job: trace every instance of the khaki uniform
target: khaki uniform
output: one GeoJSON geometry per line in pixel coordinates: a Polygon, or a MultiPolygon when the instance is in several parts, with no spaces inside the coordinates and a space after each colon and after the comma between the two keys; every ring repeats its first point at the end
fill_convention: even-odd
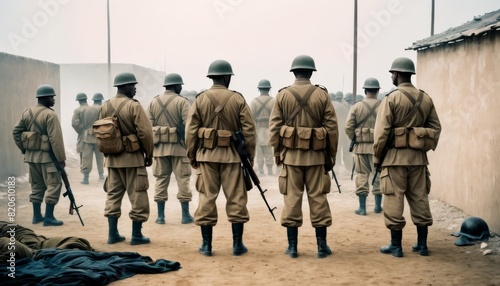
{"type": "Polygon", "coordinates": [[[274,165],[274,159],[273,155],[272,148],[269,144],[269,119],[274,103],[274,99],[268,95],[261,95],[253,100],[250,105],[255,122],[257,139],[256,140],[256,162],[260,172],[263,173],[264,168],[264,164],[267,166],[269,173],[272,173],[273,163],[274,165]]]}
{"type": "Polygon", "coordinates": [[[131,99],[122,94],[118,94],[102,105],[100,113],[99,119],[112,115],[122,101],[127,100],[128,101],[123,107],[118,115],[122,133],[123,136],[135,134],[141,143],[143,149],[135,152],[128,152],[124,151],[118,154],[108,154],[105,161],[105,165],[108,169],[107,194],[104,216],[108,217],[121,217],[121,201],[127,191],[132,208],[128,215],[132,221],[144,222],[148,220],[150,211],[147,190],[149,186],[144,156],[152,157],[153,149],[153,137],[151,124],[145,111],[138,101],[131,99]],[[114,108],[110,109],[109,103],[114,108]]]}
{"type": "MultiPolygon", "coordinates": [[[[375,175],[375,170],[373,167],[373,129],[375,125],[377,108],[375,110],[375,114],[370,115],[360,126],[359,122],[365,118],[379,101],[378,99],[367,98],[362,101],[355,104],[350,111],[345,124],[345,132],[350,140],[356,138],[356,144],[353,149],[355,164],[355,171],[356,175],[355,179],[356,189],[356,195],[360,195],[367,196],[370,189],[371,177],[375,175]]],[[[373,185],[372,194],[375,195],[380,194],[380,181],[378,175],[373,185]]]]}
{"type": "Polygon", "coordinates": [[[221,85],[214,84],[210,89],[198,95],[190,108],[186,130],[186,140],[188,155],[191,164],[198,163],[199,167],[196,171],[197,176],[196,187],[199,194],[199,204],[194,216],[196,225],[205,226],[213,226],[217,224],[218,215],[216,205],[216,200],[222,186],[226,200],[226,212],[230,223],[246,223],[249,219],[247,207],[247,193],[243,179],[240,157],[232,143],[227,147],[217,146],[211,150],[202,146],[203,139],[199,139],[198,132],[200,128],[207,127],[234,132],[241,128],[246,144],[250,159],[253,160],[255,153],[256,136],[254,123],[250,108],[242,95],[221,85]],[[207,92],[213,94],[221,103],[225,98],[230,97],[224,107],[209,125],[207,121],[214,112],[216,107],[208,97],[207,92]]]}
{"type": "MultiPolygon", "coordinates": [[[[332,223],[331,213],[326,195],[330,192],[331,180],[328,174],[324,172],[325,155],[323,150],[316,151],[311,149],[305,150],[285,147],[281,145],[280,132],[281,128],[299,104],[291,92],[286,89],[281,89],[277,95],[270,119],[270,143],[274,150],[274,157],[280,156],[283,167],[279,176],[279,188],[284,197],[284,208],[281,219],[281,225],[287,227],[299,227],[303,224],[302,208],[302,199],[305,186],[309,202],[311,223],[313,227],[329,227],[332,223]]],[[[317,87],[310,97],[306,104],[321,122],[322,126],[326,129],[330,144],[330,150],[334,163],[338,142],[338,130],[336,114],[327,91],[323,88],[317,87]]],[[[320,127],[303,108],[288,126],[313,128],[320,127]]],[[[310,79],[296,79],[292,87],[299,95],[303,96],[311,85],[310,79]]]]}
{"type": "Polygon", "coordinates": [[[72,128],[78,133],[77,144],[77,152],[80,153],[80,169],[82,174],[88,174],[91,172],[93,165],[93,158],[95,154],[98,171],[99,175],[104,173],[103,168],[104,156],[100,151],[96,140],[93,134],[92,125],[99,117],[100,105],[96,105],[90,106],[86,103],[79,106],[74,112],[72,118],[72,128]]]}
{"type": "MultiPolygon", "coordinates": [[[[339,132],[339,136],[338,153],[336,157],[336,166],[339,167],[342,165],[342,161],[345,169],[350,172],[352,171],[353,163],[353,156],[351,152],[349,152],[350,140],[344,132],[339,132]]],[[[349,112],[349,107],[346,103],[342,103],[337,101],[332,101],[336,114],[338,122],[338,126],[342,127],[345,126],[346,119],[349,112]]]]}
{"type": "Polygon", "coordinates": [[[33,131],[48,136],[48,140],[58,162],[64,162],[66,158],[61,126],[57,115],[53,110],[42,105],[38,104],[24,112],[20,120],[14,128],[13,135],[15,142],[18,147],[24,154],[24,161],[29,164],[29,178],[32,189],[30,197],[30,201],[34,203],[42,203],[45,196],[45,203],[54,205],[58,203],[60,196],[62,184],[61,177],[48,152],[39,150],[38,151],[24,150],[22,142],[22,133],[26,131],[33,131]],[[34,124],[30,125],[33,117],[39,110],[43,110],[38,115],[34,124]],[[28,111],[31,109],[33,115],[28,111]]]}
{"type": "MultiPolygon", "coordinates": [[[[154,202],[164,202],[168,200],[168,189],[171,173],[175,175],[178,187],[177,199],[181,202],[189,202],[192,198],[192,193],[189,188],[189,184],[191,173],[191,166],[188,158],[184,140],[165,143],[160,142],[154,145],[153,156],[154,156],[153,169],[153,174],[156,178],[154,202]]],[[[148,109],[148,113],[149,119],[153,127],[158,126],[182,128],[180,127],[185,125],[189,110],[190,104],[187,99],[171,91],[166,91],[165,93],[154,98],[148,109]],[[168,101],[165,112],[162,112],[162,105],[157,101],[159,98],[164,106],[168,101]]]]}
{"type": "MultiPolygon", "coordinates": [[[[382,163],[382,170],[380,176],[381,193],[385,195],[383,203],[385,222],[387,228],[397,231],[402,230],[407,222],[403,216],[404,198],[405,196],[411,209],[411,219],[416,226],[430,226],[433,222],[428,200],[428,195],[431,185],[429,172],[427,168],[428,162],[426,151],[409,148],[398,148],[390,147],[382,163]]],[[[420,91],[410,83],[401,83],[396,90],[388,94],[383,100],[379,109],[375,126],[374,139],[374,161],[379,162],[385,146],[394,146],[394,140],[389,137],[395,127],[424,127],[432,129],[437,132],[433,142],[437,145],[441,128],[440,122],[431,98],[425,92],[420,106],[423,116],[417,111],[408,122],[401,122],[413,107],[412,103],[400,90],[410,93],[416,102],[420,91]]]]}

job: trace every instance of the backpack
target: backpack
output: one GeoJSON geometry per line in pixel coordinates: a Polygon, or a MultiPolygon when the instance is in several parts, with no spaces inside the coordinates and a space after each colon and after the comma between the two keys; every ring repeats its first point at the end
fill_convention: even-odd
{"type": "MultiPolygon", "coordinates": [[[[100,151],[105,154],[116,154],[120,153],[124,150],[124,146],[122,138],[122,134],[119,121],[118,114],[121,109],[125,104],[129,100],[124,100],[119,106],[117,110],[110,116],[101,119],[94,122],[92,128],[94,135],[97,140],[99,147],[100,151]]],[[[108,102],[112,109],[113,109],[112,104],[108,102]]]]}

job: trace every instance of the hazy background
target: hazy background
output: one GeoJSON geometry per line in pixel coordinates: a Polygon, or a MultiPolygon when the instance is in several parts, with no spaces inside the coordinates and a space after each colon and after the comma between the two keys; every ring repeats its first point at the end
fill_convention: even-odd
{"type": "MultiPolygon", "coordinates": [[[[352,90],[353,0],[176,0],[110,0],[111,28],[111,59],[113,63],[131,63],[167,72],[176,72],[182,75],[187,90],[201,90],[210,86],[211,82],[206,76],[208,65],[215,59],[226,59],[232,64],[235,75],[229,88],[242,92],[248,101],[257,96],[256,84],[264,77],[272,82],[273,95],[282,87],[289,85],[293,82],[293,74],[289,72],[291,62],[298,54],[307,54],[315,59],[318,71],[313,75],[312,82],[326,86],[330,92],[339,91],[348,92],[352,90]]],[[[106,0],[0,0],[0,51],[56,63],[107,63],[107,35],[106,0]]],[[[404,50],[414,42],[430,36],[431,22],[431,0],[358,0],[358,94],[363,93],[361,87],[366,77],[375,77],[379,79],[383,90],[390,90],[392,86],[388,70],[393,59],[400,56],[406,56],[416,60],[416,52],[404,50]]],[[[435,0],[435,34],[469,21],[474,17],[500,8],[499,0],[435,0]]]]}

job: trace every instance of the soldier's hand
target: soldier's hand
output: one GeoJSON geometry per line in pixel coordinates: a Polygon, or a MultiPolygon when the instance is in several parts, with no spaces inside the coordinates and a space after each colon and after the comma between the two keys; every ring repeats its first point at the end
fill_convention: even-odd
{"type": "Polygon", "coordinates": [[[153,162],[152,157],[147,157],[149,156],[145,157],[145,166],[147,167],[151,166],[153,162]]]}
{"type": "Polygon", "coordinates": [[[380,167],[380,164],[378,163],[374,163],[374,167],[377,171],[380,167]]]}
{"type": "Polygon", "coordinates": [[[276,166],[280,166],[281,164],[281,160],[279,156],[276,156],[275,158],[275,162],[276,166]]]}
{"type": "Polygon", "coordinates": [[[199,166],[198,162],[194,160],[194,161],[191,162],[191,165],[193,169],[197,169],[199,166]]]}

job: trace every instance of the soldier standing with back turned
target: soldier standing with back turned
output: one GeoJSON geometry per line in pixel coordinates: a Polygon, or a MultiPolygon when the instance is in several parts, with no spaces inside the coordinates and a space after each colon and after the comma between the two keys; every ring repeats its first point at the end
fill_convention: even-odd
{"type": "Polygon", "coordinates": [[[186,155],[185,138],[180,138],[184,135],[185,125],[190,105],[188,100],[180,95],[182,88],[183,81],[181,76],[176,73],[169,73],[164,80],[165,93],[154,98],[148,109],[149,118],[154,130],[155,142],[153,154],[154,158],[153,167],[153,173],[156,178],[155,192],[154,201],[157,202],[158,212],[158,217],[155,222],[159,224],[165,224],[165,203],[168,199],[168,188],[172,171],[175,175],[178,187],[177,199],[180,201],[182,210],[182,224],[193,223],[193,218],[189,212],[189,203],[192,198],[192,193],[189,188],[189,184],[191,173],[191,166],[186,155]]]}
{"type": "Polygon", "coordinates": [[[226,200],[226,212],[229,221],[232,225],[233,243],[233,255],[238,256],[248,251],[242,240],[244,224],[250,220],[247,205],[248,197],[244,182],[240,156],[231,141],[231,137],[236,131],[241,130],[246,142],[246,146],[252,166],[255,153],[255,127],[251,111],[242,94],[228,89],[233,73],[231,65],[226,60],[216,60],[210,64],[207,75],[213,82],[212,87],[198,94],[190,109],[186,131],[186,141],[189,159],[197,174],[196,187],[199,194],[199,204],[194,216],[196,225],[201,226],[202,242],[198,252],[206,256],[212,256],[212,240],[213,226],[217,225],[218,219],[216,200],[222,187],[226,200]]]}
{"type": "MultiPolygon", "coordinates": [[[[375,174],[373,167],[373,135],[375,122],[379,105],[381,101],[376,98],[380,87],[378,80],[374,78],[369,78],[365,80],[363,88],[365,89],[366,99],[356,103],[350,110],[345,126],[345,132],[350,140],[355,140],[356,144],[353,149],[355,164],[355,182],[356,188],[355,192],[358,197],[359,203],[359,208],[355,210],[355,214],[362,215],[366,215],[366,197],[368,196],[370,188],[370,176],[375,174]]],[[[372,192],[375,197],[375,205],[374,212],[378,213],[382,212],[381,204],[382,198],[379,185],[379,176],[376,177],[373,187],[372,192]]]]}
{"type": "Polygon", "coordinates": [[[390,71],[392,75],[392,82],[398,88],[385,96],[380,106],[375,124],[374,141],[374,162],[375,168],[381,168],[380,179],[381,191],[384,196],[383,204],[385,224],[391,233],[391,241],[389,245],[380,248],[380,252],[397,257],[403,257],[402,240],[402,231],[406,224],[403,214],[405,196],[410,208],[411,218],[417,229],[417,243],[412,247],[413,251],[425,257],[429,254],[427,244],[428,226],[432,225],[433,221],[428,199],[431,184],[426,151],[436,148],[441,130],[440,122],[432,100],[425,92],[416,88],[411,82],[411,76],[416,73],[414,64],[410,59],[402,57],[393,61],[390,71]]]}
{"type": "Polygon", "coordinates": [[[315,229],[318,248],[318,258],[324,258],[332,253],[326,241],[327,229],[332,223],[332,218],[327,196],[330,191],[331,180],[324,167],[325,160],[331,160],[334,165],[337,150],[338,138],[337,118],[326,88],[312,85],[310,80],[313,71],[316,71],[314,60],[310,56],[302,55],[296,57],[293,61],[290,71],[294,73],[296,79],[293,85],[282,89],[278,92],[270,119],[270,143],[274,150],[275,162],[277,166],[284,164],[279,176],[279,189],[284,198],[284,207],[281,218],[281,225],[287,228],[288,246],[285,253],[295,259],[298,255],[297,249],[298,229],[303,224],[302,205],[303,192],[305,188],[308,198],[311,223],[315,229]],[[325,158],[325,148],[330,148],[330,158],[325,158]],[[326,146],[329,139],[330,146],[326,146]]]}
{"type": "Polygon", "coordinates": [[[53,214],[55,206],[59,201],[62,185],[62,181],[59,173],[49,153],[51,150],[54,154],[56,159],[62,167],[64,167],[66,158],[62,132],[60,122],[57,114],[50,108],[54,106],[56,93],[53,87],[48,85],[40,85],[36,92],[36,97],[39,103],[34,107],[30,108],[25,111],[13,131],[13,136],[17,146],[25,156],[24,161],[29,164],[29,174],[32,191],[30,197],[33,207],[33,216],[32,223],[35,224],[42,222],[44,226],[61,226],[63,222],[56,219],[53,214]],[[37,132],[39,137],[38,144],[33,142],[27,137],[25,132],[37,132]],[[45,216],[44,218],[41,213],[41,204],[45,198],[46,205],[45,216]]]}

